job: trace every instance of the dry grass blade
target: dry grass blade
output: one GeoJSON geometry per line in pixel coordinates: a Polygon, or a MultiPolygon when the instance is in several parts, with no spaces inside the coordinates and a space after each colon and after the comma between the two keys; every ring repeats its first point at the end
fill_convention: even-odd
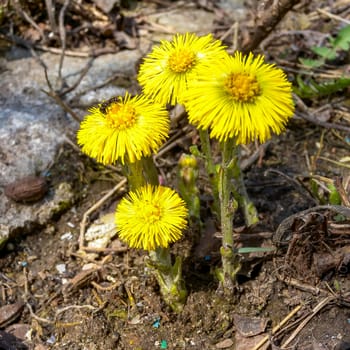
{"type": "Polygon", "coordinates": [[[337,298],[333,296],[328,296],[316,305],[316,306],[312,311],[312,312],[307,318],[303,320],[293,333],[291,335],[282,345],[281,349],[286,349],[288,346],[300,332],[311,319],[321,310],[330,303],[334,301],[337,298]]]}
{"type": "MultiPolygon", "coordinates": [[[[290,320],[302,307],[302,305],[299,305],[293,309],[285,318],[272,329],[271,333],[272,335],[274,334],[290,320]]],[[[269,336],[270,335],[266,336],[252,349],[250,350],[257,350],[261,348],[268,340],[269,342],[269,336]]]]}

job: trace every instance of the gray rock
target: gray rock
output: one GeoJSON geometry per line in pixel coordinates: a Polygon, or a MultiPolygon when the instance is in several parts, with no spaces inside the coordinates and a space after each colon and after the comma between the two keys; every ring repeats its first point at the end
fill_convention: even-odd
{"type": "Polygon", "coordinates": [[[233,20],[231,21],[239,21],[243,20],[246,16],[247,10],[247,8],[244,3],[244,0],[222,0],[218,1],[217,6],[224,10],[227,15],[233,20]]]}
{"type": "Polygon", "coordinates": [[[154,28],[159,31],[152,34],[152,41],[158,41],[164,39],[168,40],[176,33],[182,33],[191,32],[196,33],[199,35],[204,35],[212,32],[214,25],[215,14],[206,11],[190,8],[186,9],[180,8],[172,11],[156,13],[151,15],[146,16],[148,22],[154,25],[154,28]]]}
{"type": "MultiPolygon", "coordinates": [[[[49,97],[42,90],[48,90],[43,69],[34,57],[23,57],[18,59],[1,61],[1,70],[0,101],[1,105],[0,114],[0,171],[1,175],[0,184],[0,249],[9,238],[16,234],[29,232],[36,227],[45,225],[57,213],[68,208],[74,203],[75,195],[70,184],[58,181],[56,188],[51,188],[46,197],[39,202],[31,204],[16,203],[4,196],[4,189],[5,185],[24,176],[40,173],[51,166],[58,148],[65,142],[67,134],[74,134],[79,124],[68,115],[49,97]]],[[[99,85],[118,72],[127,76],[135,76],[135,65],[141,54],[135,50],[100,56],[94,60],[90,69],[77,88],[67,98],[71,98],[85,91],[89,91],[79,96],[78,102],[88,106],[117,95],[124,94],[125,88],[110,85],[102,88],[91,90],[94,86],[99,85]]],[[[74,83],[87,63],[87,59],[72,57],[65,57],[62,75],[69,85],[74,83]]],[[[60,56],[46,53],[40,56],[47,66],[49,78],[53,85],[57,85],[57,72],[60,56]]],[[[75,110],[82,117],[86,114],[86,110],[75,110]]]]}

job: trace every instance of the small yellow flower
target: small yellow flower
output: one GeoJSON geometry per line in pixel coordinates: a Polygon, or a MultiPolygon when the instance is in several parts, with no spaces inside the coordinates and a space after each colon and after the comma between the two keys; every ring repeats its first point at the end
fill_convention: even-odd
{"type": "Polygon", "coordinates": [[[189,122],[200,128],[211,130],[210,136],[224,142],[230,138],[234,138],[238,144],[246,144],[256,139],[263,143],[270,138],[272,133],[279,134],[284,131],[288,119],[292,117],[294,112],[294,106],[292,98],[292,88],[283,71],[273,65],[264,62],[264,58],[260,55],[254,58],[253,54],[245,56],[238,52],[233,57],[227,54],[226,58],[209,67],[200,70],[199,79],[189,82],[185,105],[189,115],[189,122]]]}
{"type": "Polygon", "coordinates": [[[168,114],[165,108],[159,104],[153,102],[142,95],[131,97],[128,93],[123,97],[118,97],[94,107],[89,110],[90,114],[86,116],[81,124],[77,134],[78,145],[82,146],[82,151],[91,157],[104,164],[112,164],[119,159],[123,164],[127,161],[132,163],[140,159],[144,156],[148,156],[157,151],[168,136],[169,128],[169,119],[168,114]]]}
{"type": "Polygon", "coordinates": [[[180,239],[182,235],[182,231],[187,225],[186,219],[188,212],[183,201],[175,191],[167,187],[146,185],[129,194],[120,201],[116,211],[116,223],[120,238],[133,248],[141,248],[148,251],[154,250],[158,247],[166,248],[171,243],[180,239]]]}
{"type": "Polygon", "coordinates": [[[141,65],[138,76],[138,80],[143,89],[143,93],[162,104],[170,103],[172,105],[182,102],[182,96],[187,87],[187,81],[193,77],[202,64],[213,59],[218,60],[225,52],[225,48],[219,40],[214,40],[211,34],[200,37],[192,33],[176,34],[171,41],[162,40],[159,46],[154,47],[151,53],[148,54],[141,65]]]}

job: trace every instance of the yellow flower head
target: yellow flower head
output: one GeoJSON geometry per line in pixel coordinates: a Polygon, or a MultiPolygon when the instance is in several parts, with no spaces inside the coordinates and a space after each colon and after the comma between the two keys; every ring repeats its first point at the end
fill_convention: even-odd
{"type": "Polygon", "coordinates": [[[141,248],[148,251],[154,250],[158,247],[162,247],[166,248],[171,243],[180,239],[182,235],[182,231],[187,225],[186,219],[188,212],[183,201],[175,191],[167,187],[146,185],[138,189],[122,199],[119,204],[116,211],[116,223],[120,238],[126,242],[133,248],[141,248]]]}
{"type": "Polygon", "coordinates": [[[182,96],[187,87],[187,83],[191,76],[194,76],[203,63],[207,62],[213,59],[218,60],[225,52],[225,48],[219,40],[214,40],[211,34],[200,37],[191,33],[184,34],[176,34],[171,41],[162,40],[160,45],[153,48],[152,52],[147,55],[139,69],[138,80],[143,89],[143,93],[162,104],[168,104],[174,105],[178,102],[182,103],[182,96]]]}
{"type": "Polygon", "coordinates": [[[144,156],[148,156],[157,151],[168,136],[169,128],[169,119],[167,111],[159,104],[153,102],[142,95],[132,97],[127,93],[124,98],[122,97],[115,98],[90,109],[90,114],[86,116],[81,124],[77,134],[78,145],[82,146],[82,151],[91,157],[104,164],[112,164],[119,159],[124,164],[126,160],[132,163],[140,159],[144,156]]]}
{"type": "Polygon", "coordinates": [[[288,119],[292,117],[294,110],[291,85],[287,80],[283,71],[273,65],[264,62],[264,58],[260,55],[254,58],[253,54],[245,56],[238,52],[233,56],[227,55],[224,59],[209,67],[200,70],[199,79],[189,82],[185,105],[189,115],[189,122],[200,128],[211,130],[210,136],[224,142],[230,138],[235,138],[237,144],[246,144],[256,139],[263,143],[271,137],[271,133],[280,134],[285,128],[288,119]]]}

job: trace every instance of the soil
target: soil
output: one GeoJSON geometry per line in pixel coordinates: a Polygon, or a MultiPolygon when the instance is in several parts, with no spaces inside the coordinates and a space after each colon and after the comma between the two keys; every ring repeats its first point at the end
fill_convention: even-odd
{"type": "MultiPolygon", "coordinates": [[[[340,179],[341,186],[337,188],[349,192],[349,173],[339,160],[348,156],[350,147],[346,140],[347,132],[296,118],[289,123],[286,133],[274,137],[256,161],[250,163],[245,170],[245,182],[250,196],[258,210],[260,222],[253,227],[246,228],[239,210],[235,218],[235,236],[238,247],[277,247],[273,252],[241,254],[242,266],[234,294],[229,298],[223,295],[212,271],[221,264],[218,251],[220,228],[215,218],[209,211],[210,193],[205,175],[200,177],[201,205],[204,219],[202,237],[197,240],[198,228],[191,224],[183,239],[172,247],[172,251],[183,256],[183,273],[188,292],[187,304],[179,315],[172,312],[161,299],[156,281],[145,265],[146,252],[125,248],[115,236],[108,247],[116,249],[93,254],[79,252],[80,225],[85,212],[122,179],[119,170],[98,165],[69,144],[63,145],[50,172],[50,185],[52,189],[63,180],[73,184],[78,199],[75,204],[45,227],[38,228],[29,235],[8,243],[0,259],[1,306],[14,304],[22,300],[24,304],[0,334],[1,349],[58,349],[62,350],[123,349],[257,349],[256,345],[265,335],[268,341],[259,348],[312,350],[327,349],[350,349],[350,275],[350,216],[346,210],[346,197],[340,197],[341,211],[338,206],[322,207],[331,201],[328,180],[340,179]],[[28,332],[24,341],[13,331],[14,323],[28,332]],[[16,334],[18,339],[11,339],[9,333],[16,334]],[[326,159],[334,159],[338,164],[331,163],[326,159]]],[[[158,159],[161,174],[166,185],[176,187],[176,163],[183,152],[189,153],[190,141],[173,148],[158,159]]],[[[119,200],[127,190],[125,186],[89,215],[89,224],[108,213],[113,213],[119,200]]],[[[255,144],[243,148],[243,161],[250,158],[256,149],[255,144]]],[[[317,109],[325,100],[307,100],[308,107],[317,109]]],[[[185,129],[185,121],[177,128],[191,132],[191,141],[197,142],[196,131],[185,129]]],[[[270,54],[280,58],[279,54],[291,48],[271,48],[270,54]]],[[[333,97],[345,109],[341,94],[333,97]]],[[[331,116],[327,121],[335,123],[331,116]]]]}

